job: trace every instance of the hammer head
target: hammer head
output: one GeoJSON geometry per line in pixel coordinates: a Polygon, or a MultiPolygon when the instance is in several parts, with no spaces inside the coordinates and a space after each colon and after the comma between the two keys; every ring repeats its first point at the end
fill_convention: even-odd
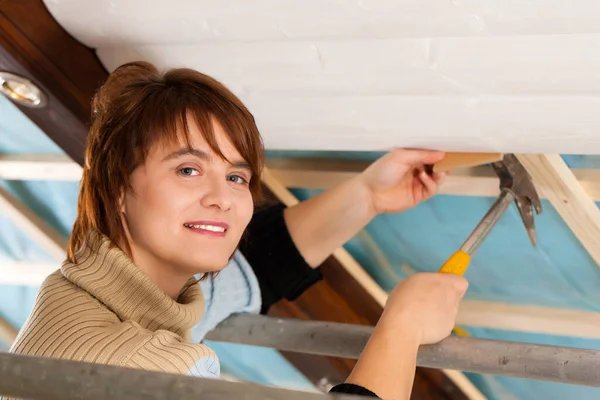
{"type": "Polygon", "coordinates": [[[515,202],[520,214],[528,235],[533,245],[536,246],[537,242],[534,219],[533,208],[538,215],[542,212],[542,208],[540,200],[531,177],[524,167],[518,160],[514,154],[505,154],[502,161],[492,162],[492,167],[500,179],[500,190],[504,190],[512,192],[515,198],[515,202]]]}

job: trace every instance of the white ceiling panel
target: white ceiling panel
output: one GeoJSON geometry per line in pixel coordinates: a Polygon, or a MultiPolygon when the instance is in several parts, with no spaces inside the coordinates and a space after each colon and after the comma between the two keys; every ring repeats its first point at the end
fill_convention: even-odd
{"type": "Polygon", "coordinates": [[[160,44],[169,43],[195,43],[201,41],[237,41],[305,39],[340,39],[469,36],[593,33],[600,32],[600,3],[593,0],[531,0],[527,1],[513,0],[498,1],[486,0],[280,0],[174,0],[164,1],[142,0],[96,0],[92,1],[70,0],[44,0],[50,11],[73,35],[92,47],[101,47],[110,43],[160,44]]]}
{"type": "Polygon", "coordinates": [[[600,2],[572,1],[407,0],[348,1],[310,0],[299,2],[264,0],[185,1],[153,2],[134,0],[81,2],[74,0],[46,0],[46,4],[61,24],[77,38],[95,49],[109,71],[131,60],[148,60],[160,67],[190,66],[221,80],[246,102],[257,119],[268,149],[385,150],[395,146],[436,148],[445,150],[600,154],[600,112],[600,2]]]}

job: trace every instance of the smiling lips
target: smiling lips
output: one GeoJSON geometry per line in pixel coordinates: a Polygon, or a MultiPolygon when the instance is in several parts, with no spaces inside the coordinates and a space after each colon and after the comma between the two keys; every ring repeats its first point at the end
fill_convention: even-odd
{"type": "Polygon", "coordinates": [[[193,221],[182,224],[187,228],[193,231],[193,232],[209,236],[218,237],[224,237],[229,226],[228,224],[222,222],[212,221],[193,221]]]}

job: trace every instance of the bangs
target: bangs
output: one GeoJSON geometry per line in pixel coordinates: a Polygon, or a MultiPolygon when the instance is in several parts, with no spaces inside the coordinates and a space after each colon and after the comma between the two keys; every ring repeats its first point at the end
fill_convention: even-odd
{"type": "Polygon", "coordinates": [[[178,145],[182,143],[192,149],[192,136],[190,132],[190,121],[196,124],[212,151],[225,161],[230,163],[219,147],[212,122],[219,122],[227,138],[250,167],[252,172],[252,180],[260,178],[264,162],[262,142],[255,139],[260,136],[255,124],[254,119],[250,113],[218,97],[208,98],[200,92],[193,90],[168,90],[153,92],[143,103],[143,108],[133,122],[139,129],[138,143],[133,144],[133,148],[138,150],[136,166],[143,163],[153,145],[178,145]]]}

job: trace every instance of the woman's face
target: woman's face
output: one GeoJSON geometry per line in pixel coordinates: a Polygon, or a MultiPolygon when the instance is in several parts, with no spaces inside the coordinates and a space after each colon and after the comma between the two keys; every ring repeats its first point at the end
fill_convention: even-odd
{"type": "Polygon", "coordinates": [[[248,165],[228,139],[219,123],[214,121],[213,126],[220,151],[231,163],[221,159],[213,152],[194,122],[190,119],[189,124],[193,150],[189,150],[183,141],[178,145],[156,145],[151,149],[145,162],[132,173],[131,179],[133,190],[125,193],[122,200],[122,212],[135,263],[146,272],[158,279],[172,274],[187,279],[196,273],[217,271],[226,266],[253,214],[253,201],[249,186],[251,171],[248,165]]]}

